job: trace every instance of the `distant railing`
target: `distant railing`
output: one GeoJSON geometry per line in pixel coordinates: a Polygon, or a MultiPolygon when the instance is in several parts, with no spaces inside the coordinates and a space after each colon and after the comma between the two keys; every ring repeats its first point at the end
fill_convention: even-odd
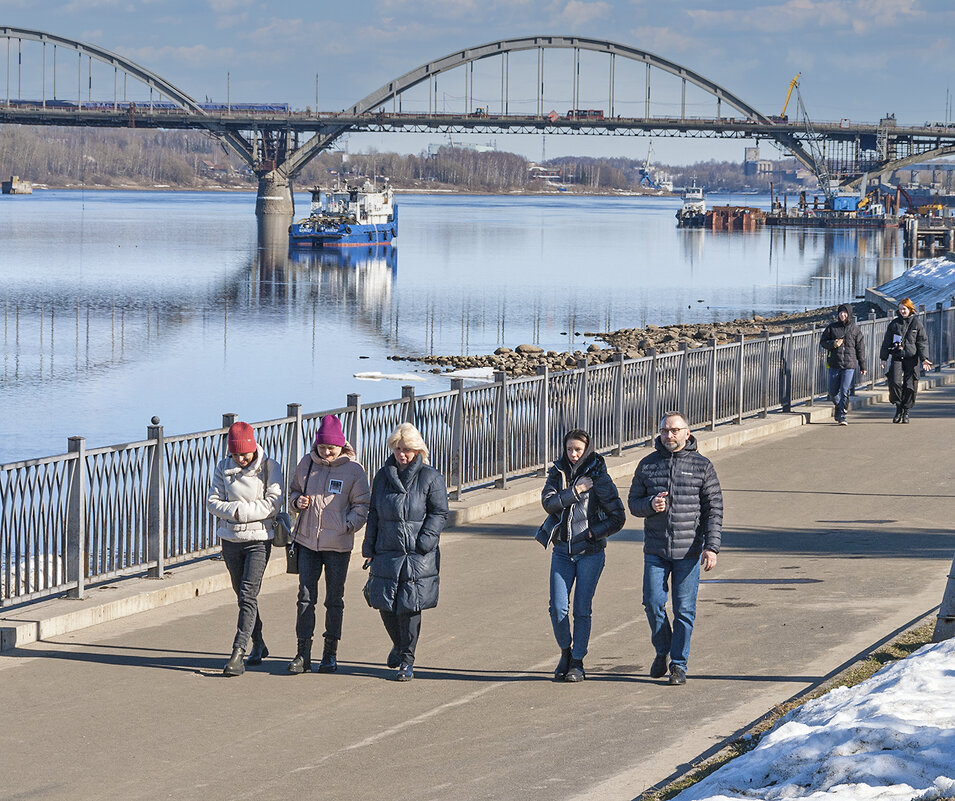
{"type": "MultiPolygon", "coordinates": [[[[462,379],[451,379],[451,390],[418,397],[409,385],[396,400],[363,405],[359,395],[348,395],[345,408],[303,414],[299,404],[289,404],[284,417],[254,424],[257,440],[289,477],[314,437],[320,417],[331,412],[340,416],[347,436],[371,476],[387,460],[387,436],[400,422],[413,421],[429,444],[433,464],[444,476],[453,498],[478,487],[502,487],[514,477],[540,474],[559,453],[563,433],[574,426],[590,430],[598,451],[615,454],[653,440],[662,411],[683,409],[692,428],[710,428],[812,402],[826,391],[825,355],[818,345],[819,331],[814,328],[715,344],[625,360],[618,352],[612,361],[554,373],[542,367],[536,376],[512,378],[496,372],[494,383],[466,387],[462,379]]],[[[139,572],[160,578],[167,566],[206,555],[218,548],[215,521],[204,506],[216,462],[226,455],[227,430],[236,416],[224,415],[220,429],[168,437],[155,417],[144,441],[87,450],[84,437],[71,437],[67,454],[0,465],[0,605],[23,602],[66,591],[82,598],[86,584],[139,572]]],[[[938,306],[924,318],[936,367],[955,361],[955,309],[938,306]]],[[[880,346],[888,318],[860,321],[866,344],[868,377],[856,385],[874,386],[880,346]]]]}

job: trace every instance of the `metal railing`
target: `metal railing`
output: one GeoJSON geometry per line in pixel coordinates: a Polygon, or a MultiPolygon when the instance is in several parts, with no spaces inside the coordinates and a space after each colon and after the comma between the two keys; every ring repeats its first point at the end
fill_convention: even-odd
{"type": "MultiPolygon", "coordinates": [[[[667,409],[683,409],[692,428],[712,428],[812,402],[826,391],[825,354],[818,346],[819,331],[815,328],[715,344],[629,359],[618,353],[610,362],[553,373],[542,367],[536,376],[513,378],[497,372],[493,383],[473,387],[453,378],[451,390],[418,397],[408,386],[396,400],[363,404],[359,395],[349,395],[343,408],[303,414],[299,404],[289,404],[285,417],[253,424],[258,442],[290,478],[324,414],[339,414],[347,436],[371,477],[388,458],[387,436],[400,422],[413,421],[429,444],[432,464],[443,474],[453,498],[478,487],[503,486],[514,477],[540,474],[559,453],[563,433],[574,426],[589,429],[598,451],[615,454],[653,440],[660,414],[667,409]]],[[[168,565],[205,556],[218,548],[215,520],[204,507],[216,462],[226,455],[227,430],[236,416],[224,415],[219,429],[168,437],[155,417],[143,441],[87,450],[84,437],[71,437],[67,454],[0,465],[0,604],[19,603],[63,592],[82,598],[86,584],[144,571],[159,578],[168,565]]],[[[955,309],[938,307],[923,316],[936,368],[955,360],[955,309]]],[[[872,317],[860,323],[866,342],[868,377],[856,385],[873,386],[878,374],[878,351],[889,319],[872,317]]]]}

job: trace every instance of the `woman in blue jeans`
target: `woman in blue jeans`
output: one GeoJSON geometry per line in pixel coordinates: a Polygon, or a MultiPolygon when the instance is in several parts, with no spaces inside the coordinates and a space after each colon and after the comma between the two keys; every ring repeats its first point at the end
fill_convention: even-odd
{"type": "Polygon", "coordinates": [[[566,434],[563,441],[563,452],[550,469],[542,494],[542,506],[549,516],[536,537],[545,548],[553,542],[550,575],[550,616],[561,656],[555,671],[555,681],[579,682],[585,679],[583,660],[587,653],[591,628],[592,602],[605,561],[606,538],[623,528],[626,518],[625,511],[616,486],[607,471],[603,457],[594,451],[589,433],[576,428],[566,434]],[[570,618],[570,597],[573,590],[573,633],[570,618]]]}
{"type": "Polygon", "coordinates": [[[284,495],[284,486],[281,467],[265,455],[261,447],[255,443],[253,428],[244,422],[235,422],[228,431],[229,456],[218,463],[207,501],[207,509],[218,519],[217,534],[221,543],[223,556],[237,597],[239,612],[231,656],[222,673],[227,676],[239,676],[245,671],[245,665],[257,665],[269,654],[262,635],[262,624],[258,612],[257,597],[271,550],[272,525],[275,515],[281,511],[284,495]],[[247,648],[251,639],[252,649],[247,648]]]}

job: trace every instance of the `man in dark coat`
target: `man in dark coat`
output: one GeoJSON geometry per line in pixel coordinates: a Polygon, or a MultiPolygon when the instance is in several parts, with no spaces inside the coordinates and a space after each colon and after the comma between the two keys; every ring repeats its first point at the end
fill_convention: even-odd
{"type": "Polygon", "coordinates": [[[837,319],[827,326],[821,337],[820,346],[827,351],[828,381],[828,394],[835,406],[834,415],[836,422],[840,425],[847,425],[846,417],[848,398],[854,382],[854,373],[858,369],[863,376],[867,375],[864,339],[862,331],[852,318],[851,308],[847,305],[843,304],[838,307],[837,319]]]}
{"type": "Polygon", "coordinates": [[[635,471],[628,497],[628,506],[633,515],[644,518],[644,561],[643,602],[651,629],[651,639],[656,655],[650,669],[650,676],[657,679],[666,674],[669,657],[669,685],[685,685],[691,635],[695,616],[701,565],[706,572],[714,568],[720,548],[723,507],[721,488],[712,462],[697,451],[697,444],[681,412],[665,412],[660,424],[660,435],[655,441],[655,451],[640,461],[635,471]],[[672,588],[673,623],[672,628],[666,613],[667,585],[672,588]]]}

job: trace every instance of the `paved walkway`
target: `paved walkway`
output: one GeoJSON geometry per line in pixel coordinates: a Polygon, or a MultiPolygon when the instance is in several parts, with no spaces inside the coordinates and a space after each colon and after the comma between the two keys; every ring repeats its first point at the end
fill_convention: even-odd
{"type": "MultiPolygon", "coordinates": [[[[289,676],[284,666],[294,652],[294,578],[281,574],[268,580],[260,600],[271,657],[260,667],[230,681],[219,675],[230,646],[236,613],[232,592],[218,592],[19,647],[0,656],[0,799],[396,799],[541,799],[635,799],[644,789],[672,775],[783,700],[804,691],[881,639],[930,612],[940,602],[955,545],[952,531],[955,386],[923,391],[910,426],[893,425],[885,402],[859,408],[847,428],[820,421],[738,447],[712,452],[724,488],[727,521],[719,566],[702,587],[687,686],[673,689],[646,676],[653,654],[640,601],[642,564],[640,522],[632,521],[609,545],[607,567],[598,589],[587,681],[576,686],[549,681],[557,655],[547,615],[547,554],[531,537],[543,514],[533,504],[456,528],[443,535],[441,604],[424,615],[414,682],[394,683],[383,663],[390,644],[377,615],[363,604],[357,556],[349,579],[339,674],[289,676]]],[[[185,580],[188,569],[179,569],[169,581],[185,580]]]]}

